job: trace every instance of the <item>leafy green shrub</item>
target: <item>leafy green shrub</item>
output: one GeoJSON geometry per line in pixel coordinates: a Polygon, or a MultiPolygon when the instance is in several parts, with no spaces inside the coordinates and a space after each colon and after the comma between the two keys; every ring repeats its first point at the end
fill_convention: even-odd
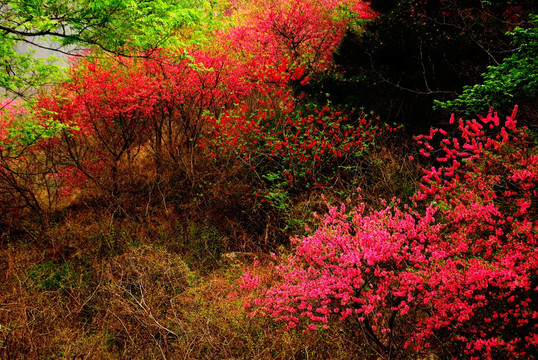
{"type": "Polygon", "coordinates": [[[510,34],[514,37],[513,43],[518,46],[518,50],[497,66],[489,66],[487,72],[483,74],[484,83],[464,87],[463,93],[456,99],[444,102],[436,101],[434,106],[460,112],[470,116],[485,112],[492,108],[501,111],[506,112],[512,104],[526,99],[535,100],[538,95],[538,15],[530,15],[531,26],[527,28],[516,28],[510,34]]]}

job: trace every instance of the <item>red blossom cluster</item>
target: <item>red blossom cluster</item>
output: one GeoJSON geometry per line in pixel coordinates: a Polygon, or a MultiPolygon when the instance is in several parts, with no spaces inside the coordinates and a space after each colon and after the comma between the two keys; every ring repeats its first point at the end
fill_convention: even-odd
{"type": "Polygon", "coordinates": [[[13,117],[7,115],[12,111],[13,107],[10,101],[0,101],[0,145],[8,141],[9,129],[13,122],[13,117]]]}
{"type": "MultiPolygon", "coordinates": [[[[299,193],[307,189],[323,189],[331,185],[343,185],[347,178],[356,173],[364,160],[364,155],[372,148],[376,136],[386,131],[392,131],[396,128],[380,124],[376,119],[370,119],[362,112],[348,113],[326,106],[319,108],[312,106],[297,110],[297,104],[285,97],[280,103],[274,99],[260,101],[260,109],[252,113],[245,107],[239,112],[226,113],[219,118],[210,118],[212,133],[202,142],[208,149],[208,156],[225,162],[237,172],[242,171],[251,174],[252,184],[247,195],[266,198],[272,203],[276,194],[287,196],[291,193],[299,193]],[[278,107],[285,101],[289,102],[283,107],[278,107]]],[[[222,195],[222,188],[218,188],[222,195]]]]}

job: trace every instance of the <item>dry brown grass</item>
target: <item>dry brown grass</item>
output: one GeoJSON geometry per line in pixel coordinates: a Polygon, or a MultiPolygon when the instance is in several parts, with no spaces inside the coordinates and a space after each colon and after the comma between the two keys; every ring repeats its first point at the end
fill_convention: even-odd
{"type": "MultiPolygon", "coordinates": [[[[16,241],[11,239],[2,243],[0,250],[0,359],[319,359],[326,358],[352,359],[359,346],[350,342],[340,327],[320,333],[279,333],[272,319],[257,317],[251,318],[243,305],[244,301],[236,282],[245,267],[250,266],[250,256],[245,258],[246,263],[223,261],[209,271],[192,270],[177,246],[165,246],[165,241],[172,241],[174,226],[168,225],[141,231],[141,226],[107,228],[90,217],[79,216],[52,230],[39,242],[16,241]]],[[[269,282],[274,280],[266,264],[253,268],[269,282]]]]}

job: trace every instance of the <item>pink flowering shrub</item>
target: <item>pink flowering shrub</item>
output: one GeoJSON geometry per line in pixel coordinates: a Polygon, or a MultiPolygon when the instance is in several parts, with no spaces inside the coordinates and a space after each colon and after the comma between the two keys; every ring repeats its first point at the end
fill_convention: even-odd
{"type": "Polygon", "coordinates": [[[311,235],[294,241],[297,250],[276,267],[282,281],[261,291],[252,302],[257,313],[272,317],[283,324],[286,329],[299,327],[307,331],[327,327],[335,318],[355,327],[382,358],[430,351],[447,358],[496,359],[501,358],[526,359],[536,353],[538,342],[538,307],[536,302],[538,286],[538,260],[536,247],[538,231],[537,208],[538,156],[534,139],[515,127],[515,113],[502,124],[496,113],[477,120],[459,122],[458,136],[452,137],[444,130],[434,129],[429,135],[416,138],[425,148],[422,154],[437,156],[440,166],[425,171],[422,189],[415,197],[413,206],[392,205],[378,211],[368,211],[363,204],[349,210],[344,206],[330,207],[317,230],[311,235]],[[440,136],[439,148],[433,141],[440,136]]]}

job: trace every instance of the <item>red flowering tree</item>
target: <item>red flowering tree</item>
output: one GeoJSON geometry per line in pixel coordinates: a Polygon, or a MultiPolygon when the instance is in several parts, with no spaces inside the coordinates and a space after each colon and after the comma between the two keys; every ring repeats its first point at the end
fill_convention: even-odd
{"type": "Polygon", "coordinates": [[[54,119],[73,128],[64,134],[60,152],[65,159],[62,175],[70,177],[72,184],[80,183],[90,180],[95,185],[114,196],[119,194],[122,183],[126,180],[123,176],[122,168],[131,165],[140,148],[147,140],[149,129],[149,119],[157,99],[154,94],[155,82],[138,69],[138,65],[131,59],[110,59],[97,62],[82,60],[74,65],[71,71],[71,79],[56,88],[54,92],[41,98],[38,105],[44,113],[52,114],[54,119]]]}
{"type": "Polygon", "coordinates": [[[153,96],[158,97],[150,116],[150,126],[153,133],[150,145],[155,156],[157,172],[161,171],[163,161],[175,164],[175,170],[179,169],[189,176],[192,182],[195,182],[197,142],[206,124],[204,119],[210,114],[215,117],[219,117],[224,110],[248,95],[252,88],[245,72],[245,67],[235,63],[225,55],[197,49],[190,49],[186,55],[164,50],[156,56],[143,61],[143,70],[153,83],[153,96]]]}
{"type": "Polygon", "coordinates": [[[313,72],[320,72],[330,67],[332,63],[332,56],[350,24],[357,19],[367,20],[373,18],[374,14],[370,9],[367,3],[360,1],[334,0],[312,0],[302,1],[282,0],[256,1],[243,2],[237,1],[232,2],[236,21],[230,28],[220,31],[217,35],[225,48],[233,49],[239,56],[249,59],[255,58],[259,69],[261,63],[271,67],[278,67],[285,61],[292,71],[295,67],[300,67],[306,70],[304,77],[313,72]]]}
{"type": "Polygon", "coordinates": [[[207,149],[207,155],[215,160],[218,175],[208,181],[217,197],[240,196],[252,202],[266,202],[282,210],[289,205],[289,198],[306,190],[320,189],[336,177],[339,185],[343,182],[342,174],[355,172],[364,151],[372,144],[374,134],[382,129],[359,113],[345,114],[337,109],[301,106],[300,87],[307,83],[311,74],[327,70],[332,65],[332,56],[350,23],[358,18],[369,19],[374,16],[365,2],[313,0],[303,2],[275,0],[268,3],[257,2],[232,2],[228,13],[232,26],[216,31],[214,46],[216,51],[234,59],[244,75],[243,79],[251,86],[249,96],[235,98],[237,106],[229,108],[219,116],[211,116],[206,120],[210,125],[200,144],[207,149]]]}
{"type": "Polygon", "coordinates": [[[196,167],[195,146],[204,125],[203,117],[210,113],[216,116],[238,97],[244,97],[250,86],[243,78],[241,70],[225,57],[194,49],[187,55],[163,49],[148,58],[111,58],[93,61],[83,60],[75,63],[71,71],[71,79],[55,89],[52,93],[41,97],[38,105],[43,113],[51,114],[56,121],[73,126],[72,130],[65,132],[60,151],[64,157],[62,176],[70,177],[73,185],[89,181],[114,196],[128,189],[126,183],[136,183],[131,171],[141,150],[151,150],[157,174],[160,178],[164,166],[189,176],[192,181],[196,167]]]}
{"type": "MultiPolygon", "coordinates": [[[[442,130],[433,130],[431,134],[419,139],[427,149],[423,154],[439,153],[439,160],[447,164],[425,171],[423,189],[416,197],[416,201],[430,199],[424,208],[419,201],[414,207],[387,206],[384,210],[368,212],[363,204],[349,211],[344,207],[330,207],[320,226],[312,235],[296,240],[296,251],[276,268],[283,280],[262,292],[253,302],[256,306],[255,312],[274,317],[288,328],[301,327],[307,331],[328,326],[333,318],[342,320],[355,327],[381,357],[386,358],[412,352],[433,352],[451,358],[527,358],[536,352],[538,343],[538,307],[536,301],[538,286],[538,261],[536,250],[538,233],[537,206],[538,159],[535,140],[526,133],[515,128],[514,113],[503,125],[495,114],[474,121],[459,121],[459,136],[451,137],[442,130]],[[436,136],[441,136],[441,147],[431,145],[436,136]]],[[[244,287],[254,286],[258,282],[247,272],[241,281],[244,287]]]]}

